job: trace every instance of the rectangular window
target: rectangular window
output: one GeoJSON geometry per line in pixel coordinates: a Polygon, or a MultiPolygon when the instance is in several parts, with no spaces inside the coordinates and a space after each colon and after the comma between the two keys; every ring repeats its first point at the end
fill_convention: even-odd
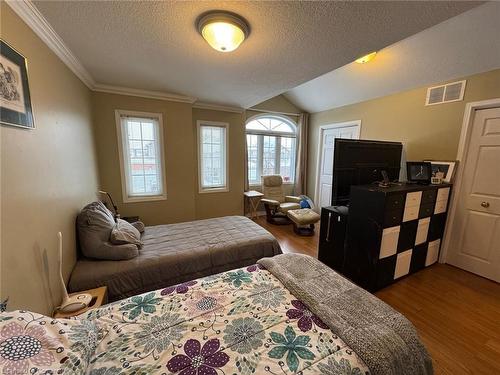
{"type": "Polygon", "coordinates": [[[163,142],[163,133],[162,114],[135,112],[116,110],[117,129],[121,166],[123,201],[128,202],[166,199],[166,193],[164,173],[163,142]]]}
{"type": "Polygon", "coordinates": [[[198,121],[198,138],[199,146],[198,150],[199,158],[199,192],[213,192],[228,191],[227,174],[227,142],[228,124],[224,123],[205,121],[198,121]]]}
{"type": "Polygon", "coordinates": [[[247,136],[248,162],[248,176],[250,184],[260,180],[260,163],[259,140],[259,135],[248,134],[247,136]]]}
{"type": "Polygon", "coordinates": [[[268,175],[275,174],[276,168],[276,148],[277,150],[276,143],[276,137],[272,136],[263,136],[263,162],[262,175],[268,175]]]}
{"type": "Polygon", "coordinates": [[[282,176],[284,183],[293,183],[295,175],[296,141],[295,137],[260,135],[256,134],[247,134],[248,170],[249,185],[260,185],[262,175],[278,174],[282,176]]]}
{"type": "Polygon", "coordinates": [[[281,147],[280,150],[280,170],[279,174],[282,176],[285,183],[289,183],[294,181],[295,165],[295,156],[296,152],[295,147],[295,143],[296,139],[289,137],[281,137],[280,142],[281,147]]]}

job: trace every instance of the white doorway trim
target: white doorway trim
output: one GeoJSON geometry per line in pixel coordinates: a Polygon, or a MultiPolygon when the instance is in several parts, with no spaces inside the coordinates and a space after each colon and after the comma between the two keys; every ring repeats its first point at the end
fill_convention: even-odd
{"type": "Polygon", "coordinates": [[[350,121],[336,123],[333,123],[320,126],[318,134],[318,144],[317,155],[316,172],[315,191],[314,200],[317,212],[321,209],[318,204],[319,200],[319,191],[320,175],[322,152],[322,140],[324,131],[328,129],[350,127],[357,126],[357,139],[359,139],[361,132],[361,120],[354,120],[350,121]]]}
{"type": "Polygon", "coordinates": [[[456,177],[454,181],[454,187],[452,190],[451,204],[448,216],[446,228],[443,240],[443,245],[439,261],[441,263],[445,263],[447,259],[447,253],[448,255],[451,232],[454,222],[458,200],[460,193],[463,188],[463,183],[462,179],[463,169],[468,152],[471,132],[475,116],[475,111],[483,109],[496,108],[500,107],[500,98],[493,99],[467,103],[465,108],[463,121],[456,160],[458,160],[458,165],[456,177]]]}

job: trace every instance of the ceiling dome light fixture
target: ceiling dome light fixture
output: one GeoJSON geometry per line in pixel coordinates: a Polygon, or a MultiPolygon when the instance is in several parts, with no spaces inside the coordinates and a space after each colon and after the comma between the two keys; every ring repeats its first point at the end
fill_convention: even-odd
{"type": "Polygon", "coordinates": [[[225,11],[211,11],[201,15],[197,21],[197,27],[198,31],[211,47],[220,52],[230,52],[236,49],[248,36],[250,32],[250,28],[248,24],[243,18],[236,14],[225,11]]]}
{"type": "Polygon", "coordinates": [[[374,59],[377,53],[376,51],[370,53],[355,60],[356,63],[363,64],[368,62],[374,59]]]}

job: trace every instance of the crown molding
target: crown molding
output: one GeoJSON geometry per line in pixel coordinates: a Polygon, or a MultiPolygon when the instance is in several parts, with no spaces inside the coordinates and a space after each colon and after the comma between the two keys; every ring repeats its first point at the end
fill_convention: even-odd
{"type": "Polygon", "coordinates": [[[197,98],[167,92],[159,91],[137,89],[97,83],[52,27],[32,2],[31,0],[6,0],[6,2],[12,9],[33,31],[61,60],[90,90],[100,92],[123,95],[147,98],[192,104],[194,109],[195,108],[237,113],[244,113],[243,108],[200,102],[197,102],[197,98]]]}
{"type": "Polygon", "coordinates": [[[12,9],[42,40],[69,68],[86,86],[92,89],[96,82],[71,51],[31,1],[27,0],[6,0],[6,2],[12,9]]]}
{"type": "Polygon", "coordinates": [[[226,106],[222,105],[200,102],[199,103],[198,101],[193,104],[193,108],[202,109],[221,111],[235,113],[240,113],[240,114],[244,112],[244,109],[242,108],[230,106],[226,106]]]}
{"type": "Polygon", "coordinates": [[[77,58],[65,44],[60,36],[56,32],[36,7],[30,0],[6,0],[6,2],[12,9],[61,60],[88,88],[95,91],[141,97],[165,100],[179,102],[194,103],[197,99],[190,97],[164,92],[135,89],[96,83],[94,79],[77,58]]]}
{"type": "Polygon", "coordinates": [[[137,89],[118,86],[101,84],[96,84],[92,87],[93,91],[107,93],[139,97],[155,99],[171,101],[176,102],[180,102],[193,104],[196,100],[196,98],[192,97],[175,94],[166,92],[158,91],[137,89]]]}

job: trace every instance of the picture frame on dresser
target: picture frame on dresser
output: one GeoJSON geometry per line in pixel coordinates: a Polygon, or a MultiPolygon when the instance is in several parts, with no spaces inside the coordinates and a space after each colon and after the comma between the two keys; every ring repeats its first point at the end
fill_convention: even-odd
{"type": "Polygon", "coordinates": [[[406,161],[407,171],[407,178],[410,183],[417,183],[427,185],[431,183],[432,172],[432,168],[430,162],[412,161],[406,161]]]}
{"type": "Polygon", "coordinates": [[[34,129],[34,124],[28,78],[27,59],[6,42],[0,38],[0,124],[19,127],[27,129],[34,129]]]}
{"type": "Polygon", "coordinates": [[[425,160],[424,162],[428,162],[431,164],[432,176],[437,178],[437,174],[442,173],[443,175],[443,182],[448,183],[453,183],[458,162],[457,160],[451,161],[426,160],[425,160]]]}

